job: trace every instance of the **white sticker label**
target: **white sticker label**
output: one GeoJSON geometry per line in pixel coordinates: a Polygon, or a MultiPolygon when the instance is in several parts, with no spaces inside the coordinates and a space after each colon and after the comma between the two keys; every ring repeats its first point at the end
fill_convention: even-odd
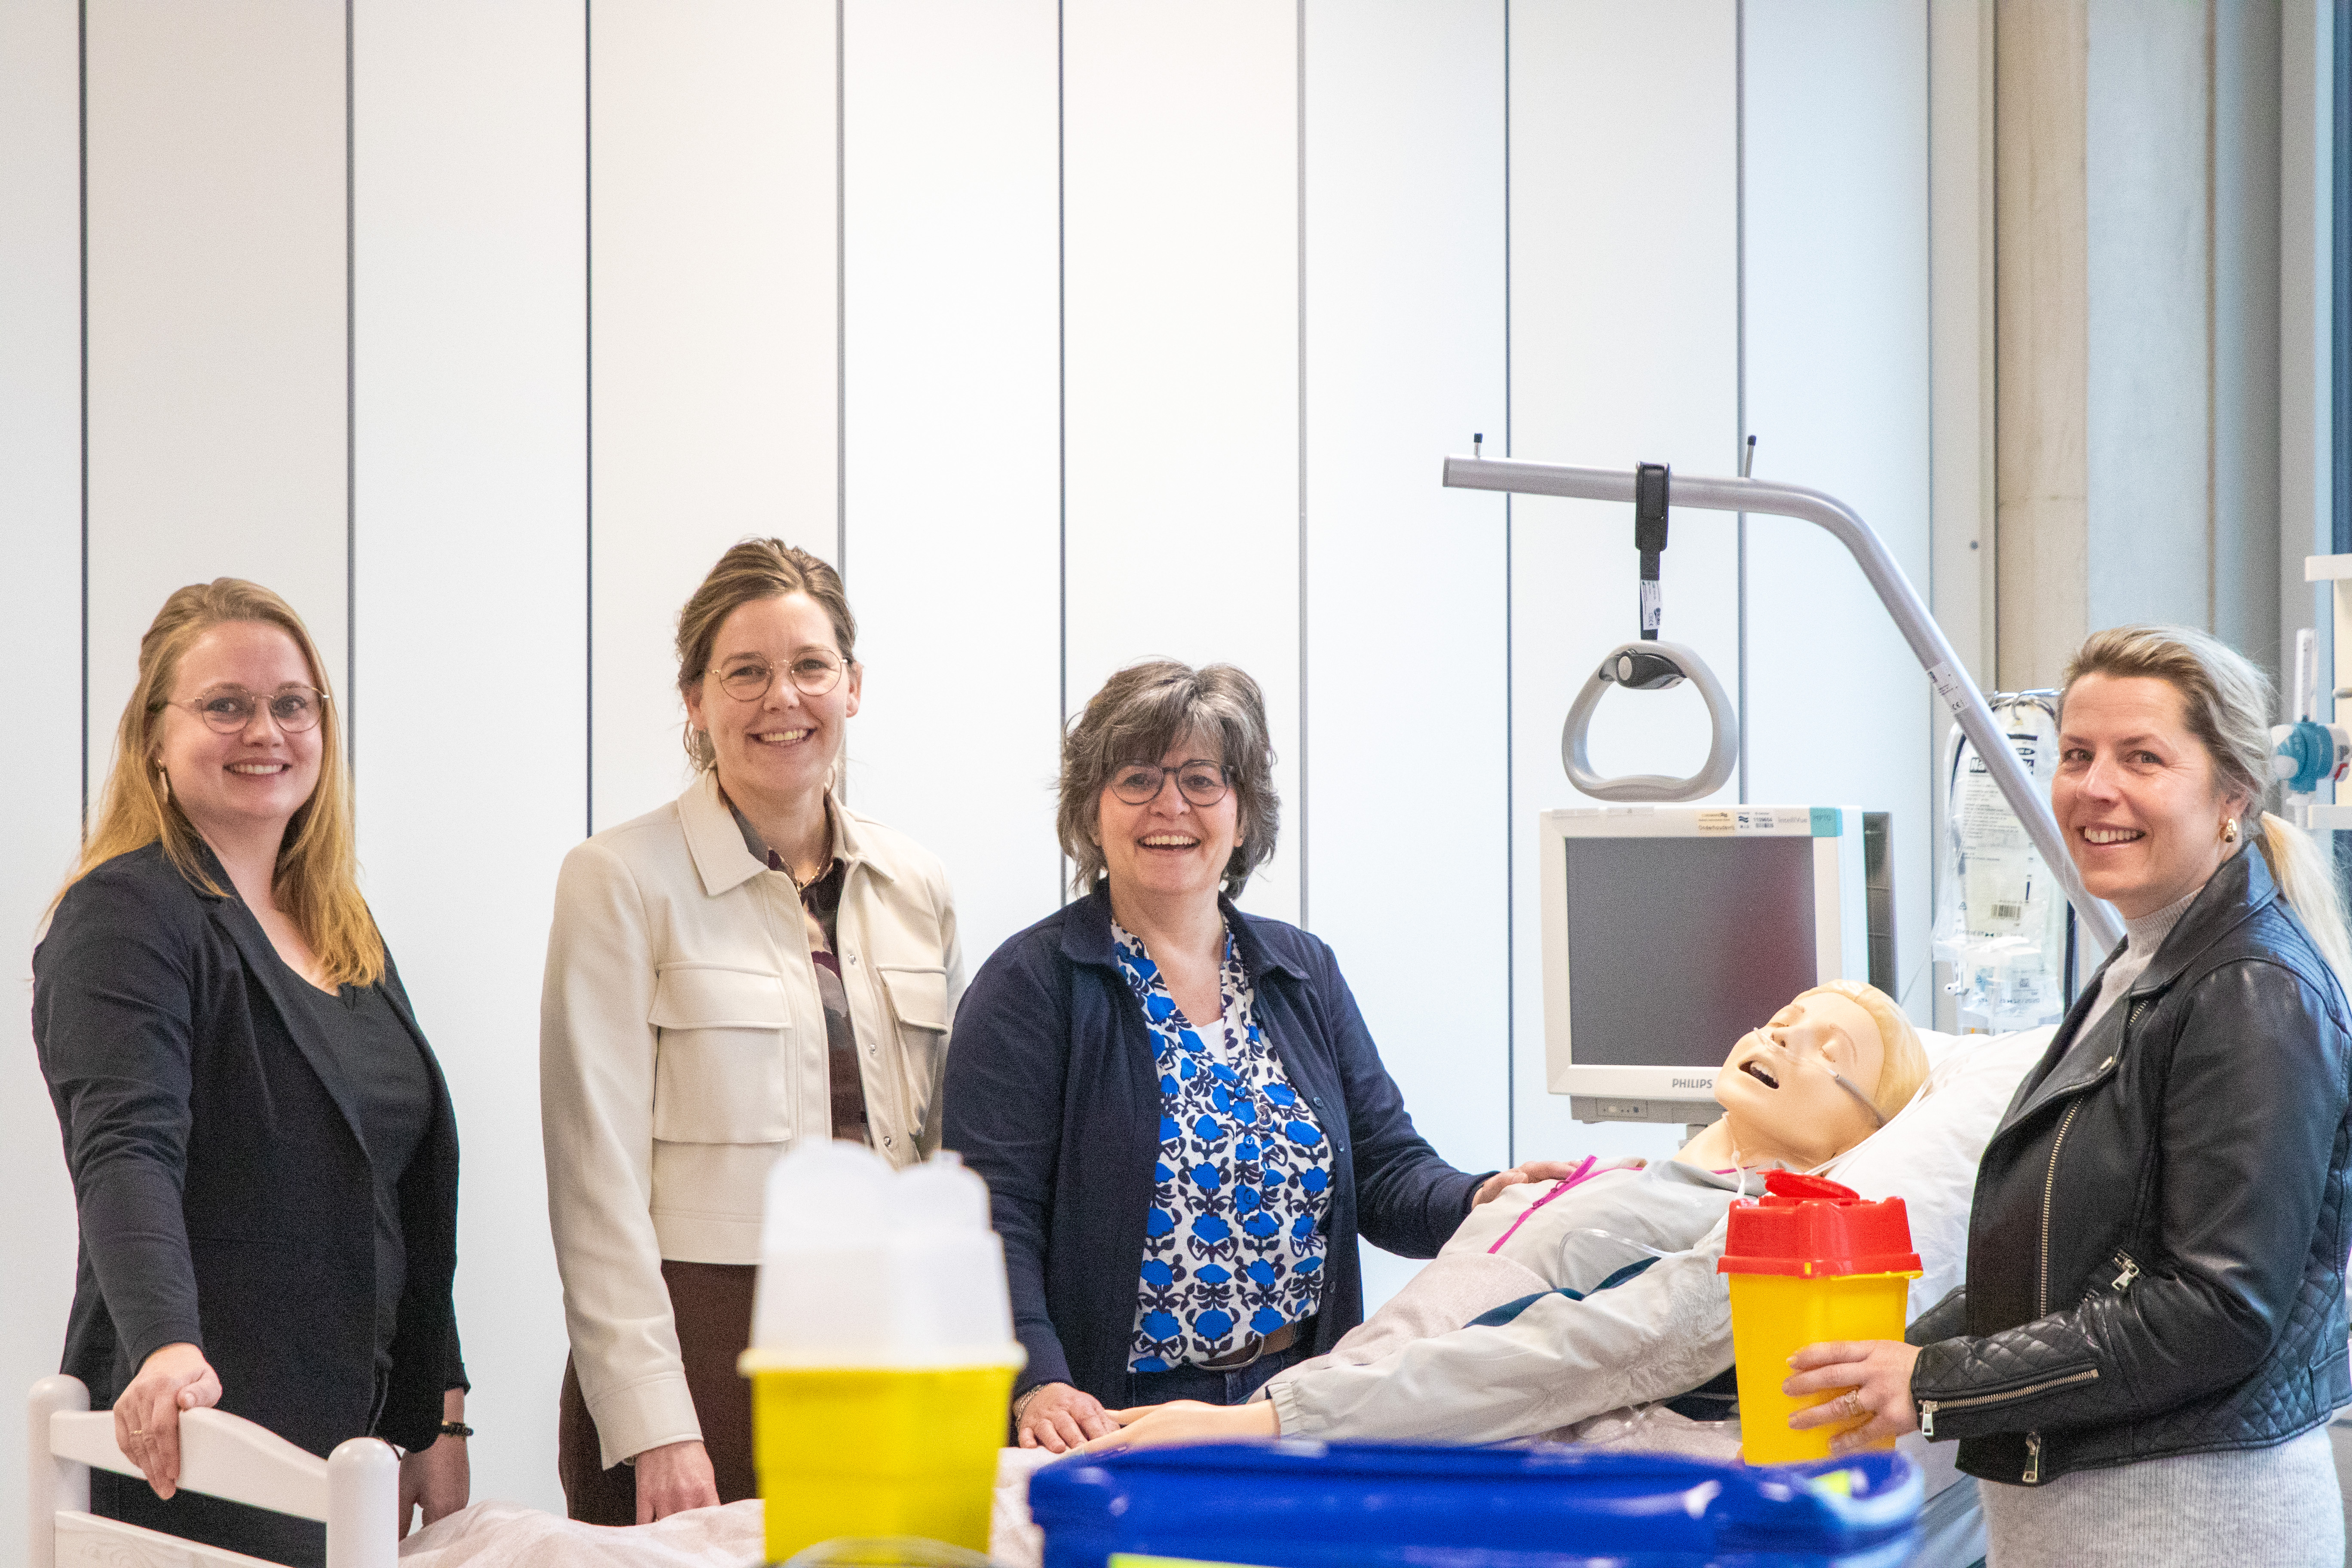
{"type": "Polygon", "coordinates": [[[1734,831],[1733,814],[1727,809],[1700,810],[1696,815],[1696,821],[1697,831],[1703,834],[1713,833],[1730,833],[1734,831]]]}
{"type": "Polygon", "coordinates": [[[1662,618],[1661,584],[1655,581],[1644,580],[1640,583],[1640,626],[1643,631],[1654,632],[1660,628],[1662,618]]]}
{"type": "Polygon", "coordinates": [[[1964,693],[1967,687],[1965,678],[1948,663],[1939,662],[1929,667],[1927,672],[1939,696],[1955,716],[1960,714],[1966,707],[1964,693]]]}
{"type": "Polygon", "coordinates": [[[1735,832],[1770,832],[1776,826],[1776,816],[1772,811],[1751,808],[1740,808],[1733,813],[1735,832]]]}

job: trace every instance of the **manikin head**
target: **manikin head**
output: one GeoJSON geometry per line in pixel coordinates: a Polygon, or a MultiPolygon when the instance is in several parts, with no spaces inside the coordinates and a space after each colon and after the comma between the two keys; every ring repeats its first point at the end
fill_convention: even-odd
{"type": "Polygon", "coordinates": [[[1723,1124],[1743,1164],[1777,1159],[1798,1170],[1812,1169],[1859,1143],[1906,1104],[1926,1075],[1927,1058],[1915,1029],[1892,1000],[1867,984],[1835,979],[1801,994],[1765,1024],[1735,1042],[1717,1079],[1715,1097],[1727,1111],[1723,1124]]]}

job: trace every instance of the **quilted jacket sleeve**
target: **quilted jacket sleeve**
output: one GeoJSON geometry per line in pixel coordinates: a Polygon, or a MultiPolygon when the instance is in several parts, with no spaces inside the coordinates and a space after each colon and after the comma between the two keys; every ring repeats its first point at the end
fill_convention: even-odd
{"type": "Polygon", "coordinates": [[[2166,1075],[2158,1135],[2162,1154],[2153,1247],[2137,1277],[2097,1282],[2079,1302],[1991,1336],[1946,1338],[1925,1347],[1913,1371],[1913,1396],[1933,1404],[1936,1438],[2135,1419],[2243,1382],[2262,1365],[2294,1307],[2315,1237],[2347,1092],[2345,1036],[2324,998],[2287,966],[2263,959],[2240,959],[2197,978],[2166,1075]]]}

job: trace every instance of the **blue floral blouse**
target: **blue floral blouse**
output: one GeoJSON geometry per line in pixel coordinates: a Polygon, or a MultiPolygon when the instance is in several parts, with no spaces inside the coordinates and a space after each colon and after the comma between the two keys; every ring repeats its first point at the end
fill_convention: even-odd
{"type": "Polygon", "coordinates": [[[1253,1017],[1253,991],[1228,931],[1220,977],[1222,1017],[1201,1028],[1183,1016],[1140,940],[1112,922],[1118,961],[1152,1029],[1162,1096],[1161,1140],[1141,1262],[1138,1310],[1129,1364],[1132,1372],[1156,1372],[1227,1355],[1315,1310],[1327,1247],[1322,1223],[1329,1200],[1331,1158],[1328,1142],[1307,1104],[1296,1091],[1253,1017]]]}

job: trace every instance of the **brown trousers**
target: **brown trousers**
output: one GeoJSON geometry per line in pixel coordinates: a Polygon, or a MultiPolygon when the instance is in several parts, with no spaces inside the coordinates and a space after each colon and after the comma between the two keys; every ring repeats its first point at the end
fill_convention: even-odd
{"type": "MultiPolygon", "coordinates": [[[[685,1372],[722,1504],[758,1496],[752,1461],[750,1384],[737,1370],[737,1358],[749,1344],[756,1268],[663,1260],[662,1272],[670,1298],[685,1372]]],[[[625,1464],[603,1468],[599,1436],[571,1361],[567,1359],[559,1407],[559,1474],[571,1519],[599,1525],[630,1526],[637,1523],[634,1467],[625,1464]]]]}

